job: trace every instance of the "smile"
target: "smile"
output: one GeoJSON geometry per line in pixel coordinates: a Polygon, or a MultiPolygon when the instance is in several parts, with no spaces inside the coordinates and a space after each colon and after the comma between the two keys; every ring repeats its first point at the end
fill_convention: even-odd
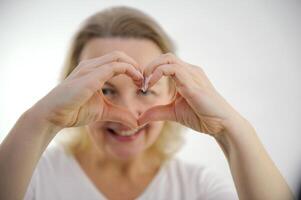
{"type": "Polygon", "coordinates": [[[134,140],[145,131],[146,127],[146,125],[142,126],[135,129],[127,130],[128,131],[121,130],[110,128],[111,127],[106,128],[106,132],[112,137],[116,140],[121,141],[132,141],[134,140]]]}

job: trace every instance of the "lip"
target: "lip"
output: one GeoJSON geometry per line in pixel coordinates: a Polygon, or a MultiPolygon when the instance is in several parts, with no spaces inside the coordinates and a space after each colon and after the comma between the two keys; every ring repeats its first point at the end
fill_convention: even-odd
{"type": "Polygon", "coordinates": [[[143,134],[145,133],[145,131],[146,127],[141,128],[137,133],[136,133],[130,136],[124,136],[118,135],[113,133],[107,129],[105,129],[105,133],[111,138],[112,138],[117,141],[122,142],[130,142],[135,140],[143,134]]]}

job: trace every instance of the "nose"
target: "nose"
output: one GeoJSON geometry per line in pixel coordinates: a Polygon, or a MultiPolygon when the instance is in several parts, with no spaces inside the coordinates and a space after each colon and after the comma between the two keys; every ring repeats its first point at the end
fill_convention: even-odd
{"type": "Polygon", "coordinates": [[[138,98],[129,94],[125,95],[119,100],[119,105],[127,109],[137,118],[144,112],[145,108],[145,106],[141,100],[137,99],[138,98]]]}

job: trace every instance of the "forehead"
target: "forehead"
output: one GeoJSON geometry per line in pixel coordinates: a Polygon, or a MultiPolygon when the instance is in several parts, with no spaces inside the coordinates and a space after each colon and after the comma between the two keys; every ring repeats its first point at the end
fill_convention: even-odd
{"type": "MultiPolygon", "coordinates": [[[[112,38],[96,38],[92,39],[86,43],[82,51],[80,56],[80,60],[84,60],[99,57],[115,50],[122,51],[135,60],[139,65],[139,66],[143,72],[145,66],[160,55],[163,54],[161,50],[155,43],[150,40],[146,39],[128,38],[119,38],[116,37],[112,38]]],[[[131,83],[130,78],[125,75],[120,75],[112,78],[109,82],[115,85],[121,86],[125,86],[129,83],[131,83]]],[[[163,86],[166,81],[167,83],[167,79],[168,78],[164,77],[159,80],[156,86],[163,86]]]]}
{"type": "Polygon", "coordinates": [[[95,38],[88,41],[84,47],[80,57],[80,60],[90,59],[104,55],[108,53],[116,50],[125,52],[129,56],[133,58],[139,65],[141,69],[162,53],[161,49],[153,42],[147,39],[125,38],[119,38],[113,37],[115,38],[95,38]]]}

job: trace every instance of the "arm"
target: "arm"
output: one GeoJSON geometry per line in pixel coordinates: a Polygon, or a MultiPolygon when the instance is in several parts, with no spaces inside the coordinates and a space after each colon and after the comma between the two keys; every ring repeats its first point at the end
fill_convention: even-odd
{"type": "Polygon", "coordinates": [[[293,195],[286,182],[264,148],[257,135],[255,130],[248,121],[239,116],[237,119],[225,122],[224,126],[226,127],[224,132],[216,137],[214,137],[223,150],[229,164],[236,188],[240,199],[248,199],[265,200],[269,199],[278,200],[284,200],[294,199],[293,195]]]}
{"type": "Polygon", "coordinates": [[[59,129],[44,121],[35,114],[33,110],[28,110],[20,117],[10,132],[0,146],[0,172],[1,176],[0,183],[0,199],[22,199],[26,191],[26,189],[34,170],[41,155],[49,143],[59,130],[59,129]]]}
{"type": "Polygon", "coordinates": [[[175,81],[177,94],[172,102],[166,105],[156,106],[148,110],[139,117],[138,124],[142,124],[152,121],[171,120],[179,123],[201,133],[205,133],[214,137],[218,142],[225,154],[228,160],[230,168],[240,199],[273,200],[285,200],[294,198],[287,184],[270,158],[259,140],[253,127],[219,94],[206,75],[202,68],[185,62],[181,60],[171,53],[168,53],[161,56],[145,67],[145,75],[151,77],[148,83],[148,87],[152,86],[163,76],[169,76],[175,81]]]}
{"type": "Polygon", "coordinates": [[[49,143],[60,130],[66,127],[72,127],[83,126],[94,121],[113,121],[122,123],[132,127],[136,127],[137,123],[135,116],[130,111],[123,109],[111,104],[104,99],[101,90],[103,84],[114,76],[121,74],[125,74],[132,78],[139,87],[142,83],[143,77],[137,68],[137,64],[131,58],[125,54],[120,52],[112,52],[103,56],[81,62],[65,80],[51,91],[20,117],[15,125],[0,146],[0,199],[11,200],[22,199],[25,193],[34,170],[43,152],[49,143]]]}

